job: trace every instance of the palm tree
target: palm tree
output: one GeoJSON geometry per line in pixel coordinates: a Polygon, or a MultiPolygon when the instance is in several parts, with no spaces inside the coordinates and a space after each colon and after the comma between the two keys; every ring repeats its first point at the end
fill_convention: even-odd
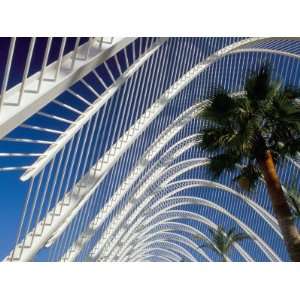
{"type": "MultiPolygon", "coordinates": [[[[211,234],[211,240],[207,241],[205,239],[205,244],[204,244],[198,247],[201,248],[209,248],[220,256],[223,262],[227,262],[228,260],[228,255],[234,243],[237,243],[241,241],[246,239],[250,239],[251,238],[247,235],[242,233],[236,233],[234,228],[229,229],[227,233],[222,226],[218,226],[218,228],[213,230],[209,229],[209,230],[211,234]]],[[[204,240],[202,236],[195,236],[196,239],[204,240]]]]}
{"type": "Polygon", "coordinates": [[[204,130],[200,146],[210,152],[214,153],[208,166],[214,177],[218,177],[225,170],[235,170],[238,164],[242,165],[239,176],[235,178],[243,189],[251,190],[260,176],[264,178],[272,204],[273,210],[283,236],[291,260],[300,262],[300,236],[276,171],[276,163],[287,155],[294,157],[300,149],[300,106],[296,99],[300,95],[300,91],[292,87],[284,87],[280,82],[271,80],[271,71],[269,66],[263,65],[258,72],[251,73],[246,82],[244,92],[233,96],[221,89],[217,90],[203,113],[199,113],[200,117],[212,122],[210,127],[204,130]]]}

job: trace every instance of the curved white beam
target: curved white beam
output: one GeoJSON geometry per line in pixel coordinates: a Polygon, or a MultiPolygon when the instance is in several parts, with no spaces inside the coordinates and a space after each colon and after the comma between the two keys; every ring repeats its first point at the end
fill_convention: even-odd
{"type": "MultiPolygon", "coordinates": [[[[142,232],[140,233],[139,237],[141,238],[144,236],[151,236],[151,235],[161,231],[162,232],[170,231],[171,232],[175,231],[178,232],[185,232],[192,235],[196,236],[200,236],[204,239],[208,238],[203,234],[203,233],[193,226],[182,223],[172,221],[168,220],[167,221],[163,220],[159,222],[148,227],[142,232]]],[[[236,244],[236,247],[240,247],[240,251],[244,251],[243,250],[239,245],[240,244],[236,244]]],[[[247,252],[243,253],[247,256],[247,252]]],[[[251,260],[251,258],[249,255],[249,260],[251,260]]],[[[209,226],[208,224],[205,225],[209,226]]],[[[200,222],[202,221],[197,221],[200,222]]]]}
{"type": "MultiPolygon", "coordinates": [[[[136,123],[127,131],[125,133],[104,155],[76,184],[71,191],[64,195],[64,198],[60,200],[52,210],[37,224],[36,228],[25,237],[25,244],[27,240],[32,241],[33,232],[42,232],[42,235],[35,235],[32,243],[26,243],[31,245],[31,247],[25,248],[22,247],[23,241],[20,242],[5,260],[10,261],[12,254],[21,261],[30,261],[42,247],[46,245],[50,246],[64,231],[83,206],[90,198],[98,187],[108,172],[124,152],[129,148],[133,141],[132,139],[138,138],[142,132],[139,132],[136,128],[136,123]],[[43,227],[43,224],[48,224],[47,219],[52,220],[51,225],[43,227]],[[99,164],[105,166],[100,170],[96,169],[99,164]],[[73,193],[73,190],[80,190],[78,194],[73,193]],[[59,211],[59,214],[53,213],[59,211]],[[80,185],[81,189],[77,189],[80,185]],[[68,202],[64,200],[68,198],[68,202]],[[44,231],[40,229],[44,227],[44,231]]],[[[138,60],[129,70],[126,76],[131,76],[145,61],[151,55],[158,49],[159,45],[155,44],[154,48],[150,50],[142,60],[138,60]]],[[[51,156],[46,156],[45,160],[40,161],[42,165],[39,165],[30,172],[26,173],[22,179],[26,180],[40,171],[40,167],[47,163],[47,158],[51,156]]],[[[147,114],[143,114],[139,120],[143,124],[148,122],[147,114]]],[[[112,91],[113,93],[120,87],[117,84],[112,91]]],[[[71,135],[63,135],[62,138],[69,138],[71,135]]],[[[100,97],[100,101],[97,105],[101,105],[102,101],[102,97],[100,97]]],[[[78,130],[76,126],[71,130],[78,130]]],[[[95,113],[94,108],[93,108],[91,113],[95,113]]],[[[50,147],[48,151],[52,151],[50,147]]],[[[86,121],[83,116],[83,121],[86,121]]],[[[56,149],[54,146],[53,151],[56,149]]]]}
{"type": "MultiPolygon", "coordinates": [[[[177,182],[168,185],[170,191],[165,195],[159,199],[166,199],[182,190],[188,189],[189,188],[202,186],[206,187],[219,188],[227,191],[235,195],[244,200],[247,200],[247,197],[245,197],[239,193],[223,185],[214,183],[210,181],[204,180],[185,180],[177,182]]],[[[109,235],[103,235],[101,241],[94,248],[91,252],[92,257],[97,257],[97,255],[105,245],[106,241],[110,240],[110,235],[112,235],[123,222],[126,216],[127,215],[123,213],[120,220],[117,222],[111,224],[115,224],[114,225],[118,224],[118,226],[114,226],[114,230],[109,232],[109,235]]],[[[108,249],[112,249],[118,241],[122,235],[126,233],[128,235],[134,230],[133,226],[130,226],[129,230],[122,230],[115,238],[113,243],[108,243],[108,249]]],[[[133,212],[137,217],[148,204],[152,202],[154,198],[152,195],[143,201],[141,206],[133,212]]],[[[269,252],[269,257],[278,258],[271,248],[265,244],[265,251],[269,252]]],[[[260,210],[263,209],[261,208],[256,210],[263,218],[264,216],[260,210]]],[[[263,243],[262,239],[257,239],[259,240],[263,243]]],[[[276,225],[271,223],[271,224],[275,226],[276,225]]]]}
{"type": "Polygon", "coordinates": [[[142,255],[135,260],[134,261],[132,260],[131,262],[151,262],[151,259],[158,259],[162,262],[174,262],[176,261],[165,256],[158,255],[154,255],[148,254],[150,255],[142,255]]]}
{"type": "MultiPolygon", "coordinates": [[[[177,241],[179,240],[170,238],[171,239],[160,238],[162,239],[155,239],[143,245],[139,248],[134,250],[124,261],[129,261],[133,258],[132,257],[140,256],[140,254],[144,252],[147,249],[151,248],[152,244],[153,246],[157,246],[159,244],[163,244],[166,242],[179,242],[177,241]]],[[[196,247],[192,247],[188,245],[185,243],[186,246],[190,247],[194,250],[199,254],[199,253],[196,249],[198,248],[196,247]]],[[[119,257],[117,260],[118,261],[122,261],[119,257]]]]}
{"type": "MultiPolygon", "coordinates": [[[[184,112],[169,126],[162,132],[152,145],[148,148],[143,156],[126,179],[120,186],[110,199],[106,202],[104,206],[90,223],[87,230],[81,234],[62,258],[62,261],[74,261],[82,249],[90,240],[92,236],[93,236],[124,196],[140,177],[143,172],[156,156],[159,152],[183,127],[195,117],[196,112],[204,108],[208,101],[204,101],[191,107],[184,112]]],[[[174,159],[180,155],[182,151],[190,148],[194,143],[195,134],[178,142],[171,146],[163,156],[163,160],[169,160],[169,164],[171,162],[170,158],[174,159]],[[187,144],[186,147],[182,145],[187,144]]],[[[54,242],[58,235],[56,234],[48,243],[48,247],[54,242]]],[[[61,233],[64,230],[60,229],[61,233]]]]}
{"type": "MultiPolygon", "coordinates": [[[[262,217],[279,235],[281,238],[281,234],[276,223],[276,219],[259,205],[253,201],[249,198],[234,190],[226,186],[206,180],[202,180],[198,181],[188,180],[190,181],[183,181],[184,185],[187,182],[192,183],[192,186],[206,186],[214,188],[218,188],[232,193],[242,199],[262,217]]],[[[168,169],[176,169],[177,166],[183,165],[184,166],[187,161],[187,166],[186,170],[191,170],[189,169],[197,167],[204,161],[197,159],[193,159],[178,163],[176,167],[173,166],[168,169]]],[[[130,216],[129,220],[140,214],[150,201],[154,200],[153,196],[147,196],[148,201],[144,201],[142,205],[136,209],[133,214],[134,217],[130,216]]],[[[116,222],[115,222],[114,226],[120,225],[133,208],[136,207],[132,206],[127,208],[127,207],[123,210],[121,218],[116,222]]],[[[157,178],[154,178],[152,184],[156,180],[161,180],[160,174],[158,174],[157,178]]],[[[102,241],[110,237],[105,235],[107,234],[103,234],[102,241]]],[[[114,234],[115,230],[113,231],[109,230],[110,233],[114,234]]],[[[182,174],[182,170],[181,172],[179,168],[178,174],[182,174]]],[[[177,178],[174,175],[172,179],[177,178]]],[[[164,187],[167,187],[167,185],[163,184],[164,187]]],[[[170,175],[166,176],[170,178],[170,175]]],[[[177,190],[180,191],[181,189],[177,190]]],[[[185,187],[182,188],[185,189],[185,187]]]]}
{"type": "MultiPolygon", "coordinates": [[[[149,236],[140,241],[137,242],[135,246],[131,249],[132,253],[134,253],[149,246],[153,241],[160,240],[171,240],[179,242],[194,250],[194,251],[198,253],[198,255],[203,256],[206,260],[210,261],[210,259],[200,247],[193,241],[187,237],[177,233],[172,232],[160,232],[154,235],[150,236],[149,236]]],[[[119,252],[117,254],[119,257],[119,261],[123,260],[125,255],[119,252]]]]}
{"type": "Polygon", "coordinates": [[[145,251],[135,258],[134,257],[131,261],[133,262],[140,258],[141,256],[141,258],[145,256],[151,255],[152,256],[156,255],[158,253],[160,253],[160,256],[164,256],[170,258],[168,259],[172,259],[175,261],[179,261],[181,258],[181,256],[177,255],[179,254],[171,250],[160,247],[153,247],[150,249],[147,250],[149,251],[145,251]],[[155,252],[155,254],[151,254],[153,252],[155,252]]]}
{"type": "MultiPolygon", "coordinates": [[[[211,260],[201,248],[194,242],[189,238],[180,234],[172,232],[158,232],[152,236],[148,236],[142,240],[137,242],[135,246],[131,250],[131,254],[132,256],[138,251],[145,248],[149,247],[154,241],[161,240],[171,240],[179,242],[184,244],[195,251],[196,252],[206,260],[211,262],[211,260]]],[[[119,261],[123,261],[128,254],[126,254],[118,253],[119,258],[120,256],[119,261]]]]}
{"type": "MultiPolygon", "coordinates": [[[[153,247],[163,247],[163,249],[167,249],[175,252],[185,257],[194,262],[197,262],[196,258],[184,248],[181,246],[175,243],[167,241],[157,241],[156,244],[153,245],[153,247]]],[[[138,252],[134,254],[137,256],[141,254],[148,253],[149,250],[153,249],[150,245],[149,248],[141,249],[141,251],[136,251],[138,252]]],[[[134,258],[135,257],[131,258],[134,259],[134,258]]]]}
{"type": "MultiPolygon", "coordinates": [[[[237,48],[262,39],[263,38],[248,38],[227,46],[217,51],[195,66],[186,73],[163,93],[160,98],[155,101],[152,105],[123,135],[104,155],[100,160],[100,164],[104,166],[93,181],[93,186],[86,188],[80,197],[81,200],[70,201],[70,205],[63,207],[65,208],[59,219],[55,224],[51,226],[51,232],[59,230],[54,239],[55,241],[70,223],[75,216],[76,216],[80,209],[88,200],[104,178],[107,173],[135,141],[161,112],[170,101],[195,78],[208,67],[217,60],[237,48]],[[61,230],[58,227],[63,226],[61,230]],[[54,226],[56,228],[52,230],[54,226]]],[[[28,251],[22,251],[25,260],[28,260],[28,257],[33,257],[37,251],[33,251],[32,248],[39,250],[49,239],[44,236],[41,243],[38,239],[28,251]]],[[[18,245],[15,249],[18,250],[18,245]]]]}
{"type": "MultiPolygon", "coordinates": [[[[143,222],[143,226],[145,226],[145,231],[149,231],[146,229],[154,224],[161,222],[160,218],[165,221],[179,219],[192,219],[200,223],[202,223],[209,227],[216,230],[219,226],[207,218],[200,215],[196,213],[191,213],[179,210],[173,211],[169,211],[170,207],[166,207],[168,208],[163,209],[152,216],[150,216],[143,222]],[[168,218],[168,214],[169,215],[176,213],[176,217],[168,218]],[[155,222],[156,218],[158,220],[155,222]]],[[[235,243],[234,246],[241,256],[247,261],[254,261],[251,257],[239,244],[235,243]]],[[[131,243],[133,239],[138,239],[144,235],[143,231],[135,234],[136,235],[131,235],[128,239],[122,240],[123,249],[131,243]]],[[[201,235],[205,240],[210,241],[208,237],[201,232],[201,235]]],[[[111,252],[114,256],[116,252],[120,257],[119,252],[120,250],[116,249],[116,250],[111,252]]],[[[136,224],[139,225],[140,223],[136,224]]]]}
{"type": "MultiPolygon", "coordinates": [[[[108,169],[112,167],[119,158],[130,146],[136,139],[148,126],[155,117],[160,113],[167,103],[192,80],[211,64],[220,58],[234,50],[245,45],[249,45],[254,42],[264,38],[252,38],[250,39],[246,39],[236,43],[230,45],[218,51],[214,54],[210,56],[201,63],[194,67],[183,76],[173,85],[158,99],[148,111],[146,111],[150,119],[147,119],[146,114],[141,117],[137,122],[141,127],[138,134],[132,132],[134,136],[132,139],[127,137],[126,135],[125,142],[126,145],[122,145],[123,141],[122,139],[124,136],[112,147],[113,152],[117,152],[117,155],[114,156],[108,164],[108,169]],[[117,149],[121,149],[120,152],[114,150],[117,149]]],[[[66,215],[58,222],[56,239],[61,234],[71,221],[77,214],[80,209],[85,202],[88,201],[89,197],[93,192],[95,190],[91,189],[85,193],[82,197],[83,201],[80,201],[80,204],[72,207],[66,215]]],[[[102,177],[95,179],[96,184],[102,177]]],[[[108,154],[111,155],[110,151],[108,154]]]]}
{"type": "MultiPolygon", "coordinates": [[[[157,201],[154,205],[149,208],[150,214],[146,213],[148,218],[158,216],[158,214],[166,211],[167,210],[181,206],[185,204],[190,204],[208,207],[213,209],[227,216],[233,220],[244,231],[256,241],[259,243],[259,240],[262,240],[253,230],[239,219],[230,213],[222,207],[206,199],[196,197],[180,196],[178,197],[174,197],[163,200],[157,201]],[[165,206],[162,210],[161,206],[165,206]]],[[[125,240],[125,242],[122,238],[123,249],[124,249],[121,255],[127,250],[135,236],[134,235],[125,240]]],[[[253,259],[236,243],[236,247],[240,249],[238,250],[241,254],[246,260],[253,261],[253,259]]],[[[141,238],[140,233],[137,237],[141,238]]],[[[217,225],[216,226],[212,229],[216,229],[217,225]]]]}

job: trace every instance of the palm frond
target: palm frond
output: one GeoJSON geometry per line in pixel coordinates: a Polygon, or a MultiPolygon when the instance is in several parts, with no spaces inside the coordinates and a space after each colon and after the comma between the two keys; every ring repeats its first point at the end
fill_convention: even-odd
{"type": "Polygon", "coordinates": [[[263,64],[258,72],[252,72],[252,73],[246,81],[245,88],[246,93],[248,98],[249,98],[253,100],[253,104],[257,104],[262,101],[265,100],[270,92],[271,73],[271,69],[269,65],[268,64],[263,64]]]}
{"type": "Polygon", "coordinates": [[[238,162],[240,161],[241,157],[239,154],[235,153],[223,153],[212,157],[208,167],[213,176],[213,178],[218,178],[224,170],[233,170],[238,162]]]}
{"type": "Polygon", "coordinates": [[[218,89],[213,96],[210,103],[198,116],[209,121],[213,121],[217,124],[224,124],[224,121],[226,121],[232,116],[234,116],[233,111],[235,107],[235,99],[230,96],[227,92],[222,89],[218,89]]]}

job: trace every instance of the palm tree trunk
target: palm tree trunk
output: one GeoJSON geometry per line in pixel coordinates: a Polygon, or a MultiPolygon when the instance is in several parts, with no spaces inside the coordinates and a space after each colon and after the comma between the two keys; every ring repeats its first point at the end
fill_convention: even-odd
{"type": "Polygon", "coordinates": [[[265,153],[264,157],[257,157],[257,160],[263,173],[266,183],[269,195],[270,196],[274,212],[276,217],[282,234],[290,257],[292,261],[300,262],[300,235],[296,226],[294,222],[294,219],[289,207],[283,191],[281,185],[279,178],[277,174],[271,152],[268,149],[265,153]]]}

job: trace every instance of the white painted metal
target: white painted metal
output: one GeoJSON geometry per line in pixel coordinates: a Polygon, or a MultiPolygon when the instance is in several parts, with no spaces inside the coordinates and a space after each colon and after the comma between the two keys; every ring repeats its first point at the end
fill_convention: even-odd
{"type": "Polygon", "coordinates": [[[167,40],[162,38],[150,48],[149,48],[147,52],[125,71],[123,75],[110,87],[106,90],[105,94],[98,97],[95,102],[88,107],[84,114],[80,115],[76,122],[71,125],[59,138],[52,147],[48,148],[43,157],[35,162],[31,169],[22,176],[21,180],[25,181],[32,177],[36,176],[45,166],[71,139],[99,110],[105,103],[111,99],[111,98],[124,83],[137,71],[154,52],[158,50],[158,48],[167,40]]]}
{"type": "MultiPolygon", "coordinates": [[[[2,99],[2,109],[0,113],[0,139],[28,118],[38,111],[50,101],[100,64],[117,53],[117,52],[135,39],[132,38],[117,39],[117,37],[111,45],[104,45],[100,50],[94,45],[89,52],[89,56],[87,60],[77,60],[72,71],[68,68],[73,55],[73,51],[63,57],[61,61],[56,61],[43,69],[43,78],[56,78],[56,80],[44,80],[40,88],[39,92],[35,93],[25,91],[35,90],[41,76],[41,72],[38,72],[27,79],[28,71],[29,70],[25,69],[22,82],[11,89],[5,92],[5,99],[2,99]]],[[[78,48],[78,53],[85,53],[86,45],[85,43],[78,48]]],[[[27,66],[29,69],[30,57],[30,52],[27,66]]]]}
{"type": "MultiPolygon", "coordinates": [[[[44,245],[51,246],[63,233],[84,205],[95,193],[99,185],[109,171],[149,125],[175,96],[197,76],[215,61],[228,54],[248,51],[247,47],[252,47],[259,41],[263,42],[269,40],[264,38],[250,38],[231,44],[213,54],[192,68],[163,93],[158,99],[138,120],[105,154],[90,170],[87,174],[76,174],[75,186],[39,224],[25,238],[21,247],[17,246],[15,250],[17,260],[31,260],[44,245]],[[49,216],[52,220],[51,226],[45,228],[49,216]],[[43,233],[39,236],[34,235],[41,227],[43,233]],[[58,207],[60,211],[59,215],[53,213],[58,207]],[[30,247],[22,247],[30,243],[30,247]],[[34,241],[27,244],[27,240],[34,241]],[[75,190],[80,191],[73,195],[75,190]],[[99,164],[104,167],[99,169],[99,164]]],[[[148,203],[155,200],[157,190],[149,197],[144,197],[151,186],[158,180],[167,174],[171,174],[160,187],[159,191],[167,190],[170,186],[170,181],[194,167],[193,162],[189,161],[169,168],[167,164],[160,167],[149,177],[146,185],[140,187],[130,203],[111,221],[100,241],[101,247],[105,247],[105,253],[109,254],[108,260],[117,260],[121,259],[117,251],[124,249],[125,244],[138,227],[134,226],[128,230],[128,226],[116,232],[124,222],[132,222],[137,219],[134,225],[144,224],[140,215],[148,203]],[[142,200],[141,206],[133,212],[135,205],[142,200]],[[120,238],[123,241],[121,247],[114,248],[120,243],[120,238]]],[[[38,89],[44,95],[35,95],[36,99],[20,110],[14,109],[16,116],[10,115],[2,127],[0,120],[0,138],[5,135],[6,126],[14,129],[20,122],[20,114],[25,112],[28,117],[49,101],[51,95],[65,89],[73,79],[74,74],[69,76],[70,81],[60,77],[60,72],[65,67],[61,54],[58,62],[47,67],[47,47],[41,72],[27,79],[32,51],[29,52],[23,80],[19,88],[19,109],[23,105],[27,90],[34,86],[38,79],[38,89]],[[41,84],[44,76],[49,69],[58,81],[55,85],[47,88],[46,83],[41,84]],[[55,65],[55,70],[49,68],[55,65]],[[4,127],[4,134],[1,136],[4,127]],[[60,78],[63,82],[59,83],[60,78]]],[[[84,245],[90,240],[125,194],[143,172],[148,164],[169,140],[182,129],[191,118],[190,115],[188,120],[181,120],[182,124],[177,123],[164,132],[168,134],[156,141],[147,153],[136,166],[137,173],[132,173],[123,183],[90,225],[88,230],[84,232],[61,260],[74,260],[80,252],[84,245]]],[[[82,114],[75,123],[70,122],[71,126],[40,158],[23,176],[23,180],[33,178],[45,170],[45,167],[56,155],[75,135],[86,124],[90,121],[104,103],[100,96],[87,112],[87,114],[82,114]]],[[[214,188],[219,188],[232,193],[244,200],[280,235],[276,221],[271,215],[250,199],[225,186],[202,180],[200,184],[214,188]]],[[[70,55],[71,68],[75,73],[77,65],[76,58],[81,56],[78,37],[75,49],[70,55]]],[[[93,70],[99,61],[95,62],[96,55],[91,61],[79,67],[77,75],[84,70],[93,70]]],[[[8,58],[7,70],[2,88],[1,99],[7,98],[11,91],[5,92],[10,65],[8,58]]],[[[298,58],[299,55],[279,50],[270,50],[258,49],[266,52],[298,58]]],[[[115,86],[119,86],[124,83],[129,76],[119,82],[115,80],[108,66],[104,64],[115,86]]],[[[87,58],[93,51],[92,38],[86,45],[85,52],[87,58]]],[[[269,248],[261,243],[271,259],[277,260],[278,258],[269,248]]],[[[177,152],[177,157],[190,148],[190,143],[186,147],[177,152]]],[[[93,251],[93,258],[97,257],[98,243],[93,251]]],[[[3,110],[10,106],[4,104],[0,99],[0,109],[2,104],[3,110]]],[[[184,188],[195,185],[192,179],[184,188]]],[[[83,84],[97,95],[83,79],[83,84]]],[[[137,254],[138,256],[132,259],[142,258],[145,253],[137,254]]],[[[101,49],[105,43],[101,39],[99,43],[101,49]]],[[[170,163],[176,157],[170,156],[170,163]]],[[[142,227],[139,234],[147,228],[142,227]]],[[[253,52],[257,48],[248,48],[253,52]]],[[[14,92],[18,92],[18,88],[14,88],[14,92]]],[[[18,141],[26,142],[26,138],[18,141]]],[[[34,45],[34,40],[32,40],[32,50],[34,45]]],[[[128,65],[127,52],[125,56],[128,65]]],[[[48,141],[33,141],[37,143],[48,141]]],[[[107,102],[112,95],[106,98],[107,102]]],[[[48,46],[52,42],[48,40],[48,46]]],[[[140,60],[140,65],[144,64],[140,60]]],[[[185,65],[189,64],[185,61],[185,65]]]]}

